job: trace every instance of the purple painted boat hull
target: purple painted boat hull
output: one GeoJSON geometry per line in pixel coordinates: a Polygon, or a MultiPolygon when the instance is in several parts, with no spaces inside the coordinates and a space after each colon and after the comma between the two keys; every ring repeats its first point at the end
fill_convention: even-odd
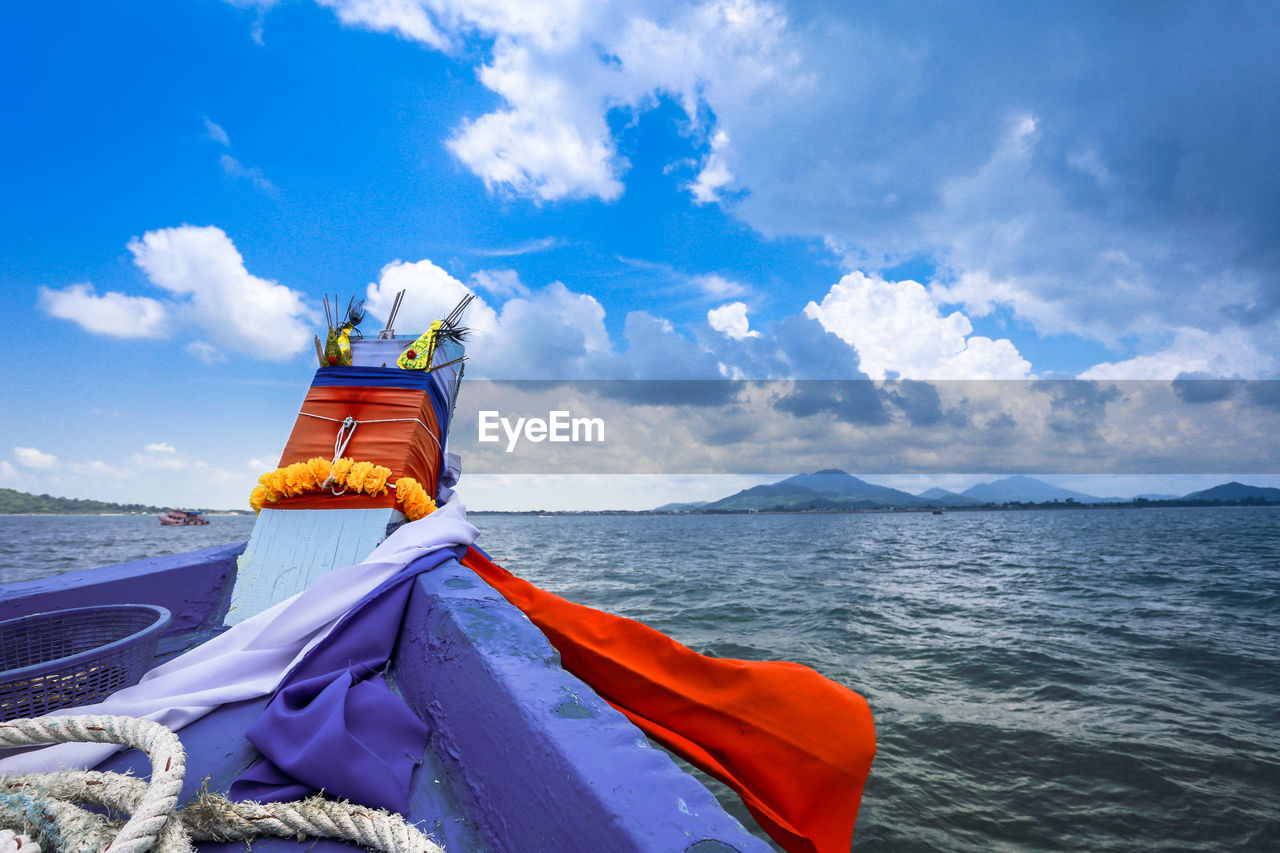
{"type": "MultiPolygon", "coordinates": [[[[559,667],[559,655],[531,622],[470,570],[453,561],[416,579],[391,665],[389,681],[431,730],[429,747],[414,775],[409,818],[431,833],[450,851],[634,851],[712,853],[768,851],[772,848],[727,814],[702,784],[678,768],[665,752],[651,747],[643,734],[588,686],[559,667]]],[[[174,618],[161,643],[161,658],[169,657],[219,632],[235,580],[235,559],[245,546],[234,544],[0,587],[0,619],[88,604],[151,603],[168,607],[174,618]]],[[[266,705],[266,697],[222,707],[179,732],[189,755],[185,799],[193,796],[207,776],[211,790],[224,790],[257,756],[242,734],[266,705]]],[[[144,755],[120,753],[99,769],[148,772],[144,755]]],[[[255,842],[257,850],[298,849],[294,841],[255,842]]],[[[310,850],[351,850],[345,845],[321,841],[310,850]]],[[[243,844],[205,845],[201,849],[243,851],[243,844]]]]}

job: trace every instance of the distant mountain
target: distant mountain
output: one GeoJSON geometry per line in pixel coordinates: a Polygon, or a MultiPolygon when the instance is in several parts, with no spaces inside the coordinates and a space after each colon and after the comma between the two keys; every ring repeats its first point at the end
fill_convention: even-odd
{"type": "Polygon", "coordinates": [[[61,498],[45,494],[37,495],[0,487],[0,514],[116,514],[139,513],[163,513],[167,509],[138,504],[119,504],[94,500],[61,498]]]}
{"type": "Polygon", "coordinates": [[[797,475],[772,484],[756,486],[703,506],[702,511],[795,510],[860,509],[894,506],[919,506],[922,502],[907,492],[868,483],[838,469],[829,469],[807,474],[797,475]]]}
{"type": "MultiPolygon", "coordinates": [[[[837,510],[932,507],[975,507],[990,504],[1022,503],[1027,504],[1063,503],[1090,504],[1116,503],[1128,505],[1138,498],[1102,498],[1052,485],[1027,476],[1014,476],[976,485],[959,494],[936,486],[917,495],[864,481],[840,469],[826,469],[817,472],[792,476],[774,483],[755,486],[713,502],[670,503],[656,508],[653,512],[719,512],[837,510]]],[[[1280,488],[1257,487],[1233,482],[1183,496],[1149,494],[1137,497],[1150,501],[1219,501],[1225,503],[1280,503],[1280,488]]]]}
{"type": "Polygon", "coordinates": [[[682,503],[678,502],[665,504],[655,508],[651,512],[686,512],[700,509],[707,505],[708,501],[699,501],[695,502],[686,502],[682,503]]]}
{"type": "Polygon", "coordinates": [[[801,474],[786,479],[777,484],[803,487],[834,500],[866,500],[887,505],[917,505],[920,501],[913,495],[904,491],[869,483],[838,469],[828,469],[808,474],[801,474]]]}
{"type": "Polygon", "coordinates": [[[809,489],[797,486],[785,486],[779,483],[756,486],[738,492],[733,495],[704,505],[701,510],[705,512],[728,511],[824,509],[836,509],[836,503],[809,489]]]}
{"type": "Polygon", "coordinates": [[[1019,475],[973,486],[960,494],[982,503],[991,503],[998,504],[1015,502],[1032,503],[1073,500],[1080,503],[1097,503],[1105,500],[1091,495],[1057,487],[1033,478],[1019,475]]]}
{"type": "Polygon", "coordinates": [[[938,487],[933,487],[917,495],[919,498],[927,500],[934,499],[942,499],[955,497],[959,497],[958,493],[938,487]]]}
{"type": "Polygon", "coordinates": [[[931,506],[949,507],[968,506],[977,506],[985,502],[938,487],[933,487],[916,496],[921,502],[931,506]]]}
{"type": "Polygon", "coordinates": [[[1235,481],[1185,495],[1183,500],[1195,500],[1233,502],[1241,501],[1280,502],[1280,489],[1247,485],[1235,481]]]}

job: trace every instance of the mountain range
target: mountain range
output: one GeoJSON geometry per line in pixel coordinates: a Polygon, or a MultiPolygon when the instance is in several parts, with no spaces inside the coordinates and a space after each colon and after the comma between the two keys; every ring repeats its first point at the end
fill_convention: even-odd
{"type": "Polygon", "coordinates": [[[1253,486],[1232,482],[1183,496],[1155,495],[1138,498],[1102,498],[1063,488],[1021,475],[978,484],[958,493],[935,487],[918,494],[869,483],[838,469],[827,469],[793,476],[774,483],[751,487],[716,501],[665,505],[654,510],[658,512],[737,512],[757,510],[807,511],[930,507],[941,508],[978,507],[992,504],[1056,502],[1086,504],[1129,503],[1133,500],[1167,500],[1280,503],[1280,489],[1253,486]]]}

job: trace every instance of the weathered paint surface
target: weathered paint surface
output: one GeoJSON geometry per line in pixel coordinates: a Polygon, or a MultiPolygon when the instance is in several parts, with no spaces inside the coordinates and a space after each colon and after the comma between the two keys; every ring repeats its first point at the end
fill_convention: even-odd
{"type": "MultiPolygon", "coordinates": [[[[771,849],[724,812],[704,785],[679,769],[664,752],[650,747],[643,734],[584,683],[560,668],[558,654],[533,624],[470,570],[453,561],[417,579],[392,667],[392,677],[406,699],[432,728],[432,747],[455,769],[454,780],[464,788],[458,795],[471,802],[487,847],[515,851],[686,851],[713,850],[752,853],[771,849]]],[[[415,778],[415,791],[423,789],[423,778],[415,778]]]]}
{"type": "Polygon", "coordinates": [[[361,562],[385,539],[388,525],[405,521],[403,514],[393,508],[313,510],[264,508],[260,513],[240,561],[239,570],[226,620],[227,625],[236,624],[305,589],[317,578],[328,571],[361,562]]]}
{"type": "Polygon", "coordinates": [[[244,550],[244,542],[63,574],[52,577],[0,586],[0,620],[41,612],[103,604],[136,603],[162,605],[170,610],[172,619],[160,642],[159,650],[162,655],[186,646],[191,640],[207,638],[220,630],[235,577],[237,556],[244,550]]]}

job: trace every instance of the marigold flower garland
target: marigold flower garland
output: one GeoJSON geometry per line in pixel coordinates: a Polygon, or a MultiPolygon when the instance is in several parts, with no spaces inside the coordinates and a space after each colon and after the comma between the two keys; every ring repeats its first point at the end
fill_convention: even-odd
{"type": "Polygon", "coordinates": [[[384,466],[344,457],[332,462],[317,456],[304,462],[298,462],[263,474],[250,496],[250,505],[257,513],[265,504],[298,495],[331,491],[336,494],[352,493],[374,496],[384,495],[389,487],[395,489],[397,502],[409,520],[417,520],[432,512],[437,508],[432,498],[416,480],[410,477],[400,477],[395,484],[387,483],[392,471],[384,466]]]}

